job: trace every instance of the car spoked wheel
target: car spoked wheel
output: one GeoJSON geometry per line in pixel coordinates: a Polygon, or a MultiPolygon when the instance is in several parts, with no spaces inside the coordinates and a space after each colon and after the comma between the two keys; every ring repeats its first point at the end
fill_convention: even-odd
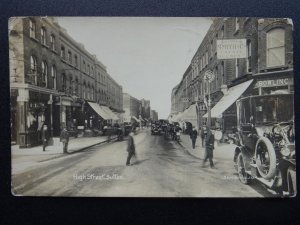
{"type": "Polygon", "coordinates": [[[297,193],[296,180],[296,173],[295,169],[294,169],[291,167],[289,167],[287,173],[288,190],[288,195],[291,197],[295,197],[297,193]]]}
{"type": "Polygon", "coordinates": [[[258,171],[261,176],[262,177],[266,179],[270,179],[274,178],[276,171],[276,156],[274,148],[272,144],[268,138],[263,137],[258,140],[258,141],[256,145],[255,158],[258,171]]]}
{"type": "Polygon", "coordinates": [[[244,159],[242,153],[239,153],[237,160],[237,170],[239,178],[240,182],[244,184],[249,184],[250,182],[250,176],[246,173],[245,168],[244,159]]]}

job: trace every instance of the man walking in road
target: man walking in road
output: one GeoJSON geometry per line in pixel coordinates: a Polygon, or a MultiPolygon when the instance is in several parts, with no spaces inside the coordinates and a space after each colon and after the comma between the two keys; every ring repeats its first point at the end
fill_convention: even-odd
{"type": "Polygon", "coordinates": [[[209,160],[211,169],[212,168],[214,168],[213,157],[214,144],[215,138],[214,140],[214,135],[210,129],[211,128],[208,128],[206,137],[205,142],[205,157],[203,161],[202,167],[204,167],[205,164],[207,160],[209,160]]]}
{"type": "Polygon", "coordinates": [[[207,135],[207,131],[206,126],[202,126],[201,131],[201,135],[202,147],[204,147],[206,135],[207,135]]]}
{"type": "Polygon", "coordinates": [[[129,135],[128,142],[127,150],[128,154],[126,164],[126,166],[129,166],[130,165],[130,161],[133,155],[134,156],[136,157],[135,146],[133,137],[134,133],[131,131],[129,135]]]}
{"type": "Polygon", "coordinates": [[[63,144],[63,153],[68,153],[68,149],[69,135],[67,130],[65,126],[62,131],[60,136],[60,140],[63,144]]]}
{"type": "Polygon", "coordinates": [[[195,127],[193,127],[193,129],[190,133],[190,137],[192,141],[192,145],[193,149],[195,149],[195,145],[198,133],[195,127]]]}

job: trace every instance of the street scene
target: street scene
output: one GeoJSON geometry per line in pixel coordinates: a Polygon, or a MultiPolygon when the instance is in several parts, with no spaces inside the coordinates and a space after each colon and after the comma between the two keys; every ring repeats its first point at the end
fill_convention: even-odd
{"type": "Polygon", "coordinates": [[[91,18],[51,17],[16,17],[9,20],[10,81],[11,99],[11,162],[12,194],[16,196],[121,197],[292,197],[297,195],[294,116],[293,49],[293,25],[291,19],[238,17],[220,18],[183,18],[95,17],[91,18]]]}

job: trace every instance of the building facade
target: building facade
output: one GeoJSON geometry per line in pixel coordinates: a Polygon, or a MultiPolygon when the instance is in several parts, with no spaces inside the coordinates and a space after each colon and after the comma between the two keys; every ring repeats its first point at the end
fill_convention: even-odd
{"type": "MultiPolygon", "coordinates": [[[[183,112],[192,105],[196,104],[196,115],[199,127],[206,123],[207,114],[208,88],[210,89],[211,102],[212,108],[230,91],[236,86],[247,81],[252,80],[250,87],[242,95],[257,95],[270,94],[277,91],[289,93],[293,93],[293,54],[292,31],[292,25],[289,19],[255,18],[246,17],[244,18],[215,18],[205,37],[196,52],[182,78],[181,82],[172,90],[171,101],[172,102],[171,117],[183,112]],[[246,39],[246,58],[241,58],[218,59],[217,55],[217,40],[225,40],[228,39],[246,39]],[[209,83],[205,79],[204,75],[207,70],[212,71],[215,76],[214,80],[209,83]]],[[[225,130],[229,130],[233,127],[236,120],[236,109],[235,104],[231,104],[220,116],[212,118],[212,127],[225,130]]]]}
{"type": "Polygon", "coordinates": [[[89,102],[109,107],[116,112],[122,112],[122,87],[113,80],[106,70],[105,66],[93,55],[86,50],[83,45],[77,42],[67,34],[66,30],[57,23],[54,18],[26,17],[22,18],[12,18],[9,22],[9,42],[10,64],[11,106],[11,134],[12,141],[20,145],[20,147],[29,147],[41,143],[41,130],[43,125],[47,125],[50,132],[51,137],[58,137],[62,127],[66,127],[70,130],[80,127],[84,129],[96,129],[100,128],[101,123],[105,122],[103,118],[89,106],[89,102]]]}
{"type": "Polygon", "coordinates": [[[141,101],[132,96],[127,93],[123,93],[123,100],[124,118],[124,122],[130,123],[131,122],[139,122],[139,120],[142,110],[142,105],[141,101]]]}
{"type": "Polygon", "coordinates": [[[149,111],[151,112],[150,115],[151,122],[152,121],[158,121],[158,115],[157,111],[153,110],[149,111]]]}

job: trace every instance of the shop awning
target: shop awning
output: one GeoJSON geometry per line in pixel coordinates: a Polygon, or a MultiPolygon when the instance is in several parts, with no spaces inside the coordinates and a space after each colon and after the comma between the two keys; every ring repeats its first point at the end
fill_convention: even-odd
{"type": "Polygon", "coordinates": [[[183,112],[181,116],[181,121],[188,122],[189,122],[194,126],[198,125],[197,124],[197,115],[196,104],[194,104],[192,105],[183,112]]]}
{"type": "MultiPolygon", "coordinates": [[[[250,80],[232,87],[228,89],[227,93],[223,96],[220,100],[211,110],[211,117],[213,118],[217,118],[221,117],[223,112],[226,110],[243,94],[253,81],[254,80],[250,80]]],[[[203,117],[207,118],[208,117],[208,113],[206,113],[203,117]]]]}
{"type": "Polygon", "coordinates": [[[101,117],[105,120],[107,120],[111,119],[110,117],[102,107],[103,106],[98,105],[97,103],[89,102],[88,103],[95,112],[101,117]]]}
{"type": "Polygon", "coordinates": [[[136,122],[140,122],[141,121],[134,116],[132,116],[130,117],[136,121],[136,122]]]}
{"type": "Polygon", "coordinates": [[[101,106],[108,115],[109,115],[110,119],[115,120],[119,120],[119,118],[113,111],[108,108],[110,107],[105,106],[101,106]]]}

